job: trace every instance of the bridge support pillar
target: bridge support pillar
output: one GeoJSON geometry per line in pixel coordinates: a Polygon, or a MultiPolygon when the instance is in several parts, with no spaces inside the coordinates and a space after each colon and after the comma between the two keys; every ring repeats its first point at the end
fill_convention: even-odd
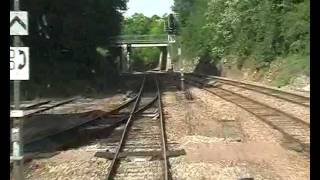
{"type": "Polygon", "coordinates": [[[121,56],[120,60],[121,72],[129,72],[131,68],[130,52],[130,47],[129,49],[128,45],[125,45],[121,47],[122,51],[121,49],[121,56]]]}
{"type": "Polygon", "coordinates": [[[122,46],[121,48],[121,52],[120,63],[121,61],[120,65],[121,63],[120,67],[121,65],[120,69],[121,67],[121,72],[127,72],[127,67],[126,58],[127,50],[126,46],[122,46]]]}
{"type": "Polygon", "coordinates": [[[169,47],[167,47],[167,52],[166,56],[167,54],[166,61],[166,71],[170,71],[173,70],[172,63],[171,55],[170,54],[169,47]]]}
{"type": "Polygon", "coordinates": [[[163,47],[160,47],[160,52],[159,63],[158,67],[159,65],[159,69],[160,71],[162,70],[166,70],[166,65],[167,53],[167,49],[163,47]]]}
{"type": "Polygon", "coordinates": [[[158,67],[161,72],[162,69],[163,55],[163,52],[161,48],[160,47],[160,51],[159,62],[158,67]]]}
{"type": "Polygon", "coordinates": [[[117,70],[121,72],[122,70],[122,64],[121,59],[121,55],[119,55],[116,57],[117,69],[117,70]]]}

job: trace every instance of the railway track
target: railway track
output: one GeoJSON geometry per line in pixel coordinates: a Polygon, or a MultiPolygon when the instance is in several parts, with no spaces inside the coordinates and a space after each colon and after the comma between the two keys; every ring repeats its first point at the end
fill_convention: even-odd
{"type": "Polygon", "coordinates": [[[210,76],[191,73],[193,74],[187,74],[186,76],[190,78],[196,77],[202,79],[202,81],[207,81],[214,80],[220,83],[229,85],[237,87],[248,90],[251,90],[257,92],[280,99],[296,104],[306,107],[310,107],[310,98],[305,96],[300,95],[275,89],[256,85],[243,82],[236,81],[228,79],[218,77],[214,76],[210,76]]]}
{"type": "MultiPolygon", "coordinates": [[[[25,111],[24,114],[24,118],[27,118],[32,116],[32,115],[44,112],[57,107],[70,103],[80,98],[72,98],[70,99],[69,99],[61,101],[53,101],[47,100],[49,101],[43,101],[29,105],[22,106],[21,109],[25,111]]],[[[13,108],[13,106],[10,107],[13,108]]]]}
{"type": "Polygon", "coordinates": [[[112,150],[113,157],[106,176],[106,179],[122,179],[128,177],[131,179],[170,179],[167,155],[167,149],[163,118],[162,112],[161,95],[159,87],[159,83],[157,78],[151,79],[144,77],[138,96],[133,106],[122,132],[121,138],[116,148],[112,150]],[[130,158],[125,158],[124,154],[134,154],[134,156],[130,158]],[[150,154],[158,154],[158,158],[150,160],[153,158],[150,154]],[[146,87],[147,84],[151,89],[147,90],[146,87]],[[141,107],[147,107],[145,108],[139,108],[141,107]],[[144,115],[141,115],[142,111],[144,115]]]}
{"type": "MultiPolygon", "coordinates": [[[[47,104],[51,102],[50,100],[44,100],[46,101],[41,101],[37,103],[26,105],[21,105],[21,109],[24,110],[34,109],[35,108],[41,106],[45,104],[47,104]]],[[[13,109],[14,106],[12,105],[9,106],[13,109]]]]}
{"type": "MultiPolygon", "coordinates": [[[[106,132],[111,132],[112,129],[119,128],[124,124],[127,130],[122,131],[126,135],[121,138],[122,143],[115,145],[112,149],[117,149],[118,155],[113,158],[113,164],[110,169],[106,179],[110,179],[120,177],[127,177],[141,179],[142,176],[146,179],[159,179],[159,177],[163,177],[163,179],[169,179],[167,147],[164,128],[162,110],[161,97],[158,80],[156,79],[148,79],[148,84],[144,78],[142,85],[138,94],[124,103],[112,110],[107,112],[99,112],[90,114],[89,116],[91,120],[80,124],[76,124],[73,126],[58,132],[44,136],[39,137],[28,142],[24,145],[29,148],[27,161],[43,151],[37,147],[44,145],[52,140],[56,142],[59,142],[53,139],[64,139],[73,136],[72,134],[79,133],[83,133],[83,136],[92,136],[89,132],[93,132],[94,136],[106,132]],[[148,161],[135,161],[131,162],[123,161],[123,153],[135,154],[136,159],[147,157],[157,158],[156,160],[148,161]],[[145,87],[145,84],[152,87],[145,87]],[[123,169],[123,164],[127,168],[123,169]],[[31,146],[37,146],[34,148],[31,146]],[[146,92],[151,90],[151,92],[146,92]]],[[[43,110],[43,108],[36,110],[38,111],[43,110]]],[[[80,138],[77,139],[82,139],[82,134],[80,138]]],[[[56,103],[57,105],[61,103],[56,103]]]]}
{"type": "MultiPolygon", "coordinates": [[[[23,107],[20,109],[24,110],[24,118],[26,119],[32,117],[33,115],[41,113],[47,111],[56,107],[58,107],[72,102],[78,99],[79,98],[73,98],[71,99],[70,99],[62,101],[43,101],[29,105],[25,106],[21,106],[23,107]],[[53,104],[48,104],[51,103],[53,104]]],[[[10,127],[14,126],[13,125],[13,120],[14,119],[10,118],[10,127]]],[[[40,139],[42,138],[41,136],[40,139]]],[[[25,141],[24,143],[26,143],[25,141]]],[[[29,143],[28,141],[27,143],[29,143]]]]}
{"type": "MultiPolygon", "coordinates": [[[[46,135],[40,136],[36,138],[32,139],[32,141],[28,141],[24,142],[27,143],[24,145],[28,145],[34,143],[35,143],[49,137],[49,138],[52,137],[59,135],[61,136],[62,135],[83,127],[88,126],[92,124],[94,124],[100,121],[104,118],[111,115],[116,114],[120,111],[126,108],[132,104],[137,97],[134,97],[115,108],[110,111],[104,112],[105,111],[100,111],[92,113],[83,113],[83,116],[75,117],[74,118],[75,120],[83,117],[87,117],[88,120],[83,122],[83,123],[74,124],[74,125],[60,131],[55,131],[55,133],[46,135]]],[[[125,117],[121,116],[119,120],[119,117],[114,124],[110,125],[110,126],[114,127],[118,126],[122,123],[124,123],[127,118],[128,117],[125,117]]]]}
{"type": "MultiPolygon", "coordinates": [[[[138,98],[135,96],[130,99],[111,110],[106,112],[102,111],[83,113],[83,117],[87,117],[88,120],[84,121],[81,123],[75,123],[74,125],[59,131],[55,131],[54,133],[46,134],[42,134],[35,138],[24,141],[24,147],[30,147],[28,153],[30,153],[27,159],[33,158],[33,154],[37,154],[42,152],[42,150],[46,151],[46,149],[31,148],[34,146],[38,146],[42,144],[48,140],[46,139],[63,139],[60,137],[68,136],[77,132],[86,127],[95,126],[95,124],[100,124],[106,117],[110,117],[113,115],[117,115],[121,111],[131,107],[132,103],[138,98]]],[[[36,109],[31,113],[27,114],[26,117],[30,117],[33,115],[50,109],[56,107],[69,103],[75,100],[75,98],[64,101],[60,101],[50,105],[46,102],[47,103],[42,102],[29,105],[35,107],[40,106],[40,108],[36,109]],[[48,105],[45,107],[41,107],[44,103],[48,105]]],[[[105,128],[110,129],[117,127],[125,122],[129,118],[125,116],[119,116],[118,118],[114,118],[114,120],[110,122],[111,117],[108,119],[109,123],[105,128]]],[[[76,120],[81,117],[74,117],[75,121],[76,120]]],[[[139,110],[141,111],[145,107],[144,107],[139,110]]],[[[26,106],[27,108],[30,106],[26,106]]]]}
{"type": "Polygon", "coordinates": [[[303,151],[308,153],[310,148],[310,125],[304,121],[291,115],[269,106],[244,96],[231,91],[210,85],[197,81],[189,79],[185,82],[194,85],[203,89],[210,93],[215,95],[225,100],[234,104],[250,113],[270,126],[275,129],[282,133],[286,139],[300,144],[303,149],[303,151]]]}

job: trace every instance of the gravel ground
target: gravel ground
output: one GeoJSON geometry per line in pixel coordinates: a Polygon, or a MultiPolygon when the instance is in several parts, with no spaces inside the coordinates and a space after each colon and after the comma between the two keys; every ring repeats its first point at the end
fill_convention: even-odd
{"type": "MultiPolygon", "coordinates": [[[[180,143],[180,147],[185,149],[188,152],[186,157],[170,158],[171,171],[174,179],[236,179],[248,177],[253,177],[256,179],[282,179],[272,171],[268,170],[260,165],[258,166],[249,164],[243,165],[244,162],[237,163],[225,162],[193,162],[187,159],[196,159],[190,150],[190,149],[199,145],[205,145],[219,143],[217,142],[228,143],[233,142],[233,140],[222,136],[222,126],[220,122],[222,120],[240,121],[239,117],[243,117],[248,123],[254,124],[258,124],[263,127],[263,132],[257,130],[253,132],[259,135],[258,137],[242,127],[246,136],[247,141],[258,141],[262,140],[272,142],[276,142],[279,137],[273,137],[277,135],[281,137],[281,135],[276,131],[268,131],[270,128],[262,122],[255,123],[256,120],[247,113],[230,103],[226,102],[203,91],[196,88],[190,88],[191,93],[195,96],[193,102],[188,102],[182,105],[183,101],[178,99],[183,99],[179,93],[168,92],[168,94],[163,95],[164,101],[170,99],[175,99],[165,104],[166,114],[166,127],[168,137],[174,137],[180,143]],[[191,126],[192,130],[187,126],[191,126]]],[[[210,153],[205,156],[211,157],[210,153]]],[[[244,126],[242,122],[239,126],[244,126]]]]}
{"type": "MultiPolygon", "coordinates": [[[[250,114],[238,107],[228,102],[205,91],[201,90],[197,88],[190,88],[192,94],[200,99],[211,109],[217,111],[214,113],[217,119],[232,118],[237,119],[235,120],[240,121],[241,127],[245,136],[243,143],[248,143],[257,142],[269,144],[273,144],[278,147],[281,142],[282,136],[278,131],[271,128],[267,125],[254,117],[250,114]]],[[[261,168],[266,170],[268,169],[271,171],[266,174],[273,174],[269,177],[255,174],[255,179],[309,179],[309,160],[295,152],[282,149],[271,151],[276,154],[277,159],[271,159],[263,164],[267,165],[270,168],[261,168]]],[[[220,179],[234,179],[234,175],[230,175],[230,177],[224,177],[220,179]]],[[[219,179],[220,176],[209,176],[212,177],[218,177],[216,178],[203,178],[206,179],[219,179]]],[[[260,172],[259,168],[253,166],[252,168],[256,169],[256,172],[260,172]]],[[[209,157],[213,156],[208,153],[209,157]]],[[[206,173],[210,172],[205,169],[206,173]]],[[[224,172],[223,170],[218,172],[224,172]]]]}
{"type": "Polygon", "coordinates": [[[23,134],[25,142],[30,142],[36,139],[43,138],[49,135],[55,134],[87,122],[95,118],[96,114],[101,112],[98,110],[108,111],[112,109],[122,103],[123,95],[121,94],[115,94],[117,95],[110,96],[106,98],[96,99],[87,98],[79,99],[69,104],[63,105],[44,112],[40,114],[36,114],[29,118],[24,121],[24,127],[23,134]],[[87,114],[84,112],[93,112],[87,114]]]}
{"type": "Polygon", "coordinates": [[[264,179],[271,179],[269,180],[282,179],[277,176],[273,175],[272,171],[268,171],[266,167],[253,165],[244,162],[240,163],[224,162],[217,163],[195,162],[188,162],[185,157],[180,157],[176,158],[169,159],[172,167],[173,174],[172,172],[173,179],[194,180],[194,179],[205,180],[211,179],[214,180],[236,180],[241,178],[245,178],[264,179]]]}
{"type": "MultiPolygon", "coordinates": [[[[106,169],[108,165],[105,159],[98,158],[94,157],[94,153],[98,150],[92,151],[89,150],[95,147],[97,150],[98,144],[93,144],[89,146],[77,149],[72,149],[65,151],[61,152],[57,155],[49,158],[40,159],[36,159],[26,164],[25,169],[26,179],[37,179],[41,180],[46,179],[103,179],[106,173],[106,169]]],[[[121,94],[117,94],[106,98],[96,99],[88,98],[84,98],[63,106],[52,109],[52,110],[43,112],[42,114],[59,114],[78,113],[90,111],[95,110],[102,110],[107,111],[119,105],[125,96],[121,94]]],[[[63,121],[56,121],[60,123],[63,121]]]]}
{"type": "MultiPolygon", "coordinates": [[[[255,179],[271,179],[296,180],[309,179],[309,160],[295,152],[284,149],[280,144],[283,137],[278,131],[273,129],[247,112],[233,104],[197,88],[189,88],[194,98],[192,101],[186,100],[182,94],[176,91],[174,84],[166,80],[163,95],[162,94],[167,138],[169,144],[178,143],[178,149],[185,148],[187,155],[169,159],[171,167],[171,172],[173,179],[181,180],[194,179],[209,179],[234,180],[251,177],[255,179]],[[240,142],[226,136],[225,129],[226,122],[234,125],[240,130],[235,133],[241,138],[240,142]],[[227,149],[221,152],[216,148],[227,149]]],[[[94,152],[106,150],[102,142],[96,141],[88,145],[75,149],[66,150],[52,157],[43,159],[36,159],[26,165],[26,170],[27,179],[104,179],[110,162],[104,159],[94,157],[94,152]]],[[[133,170],[138,163],[155,171],[159,171],[157,161],[133,162],[127,161],[123,167],[121,164],[119,170],[124,173],[118,179],[139,179],[125,177],[126,172],[133,170]]],[[[157,179],[154,174],[146,174],[146,176],[140,179],[157,179]]],[[[102,105],[104,101],[101,102],[101,108],[106,108],[102,105]]]]}
{"type": "Polygon", "coordinates": [[[240,122],[245,138],[244,141],[254,141],[275,142],[279,142],[282,137],[281,133],[276,130],[270,128],[270,126],[257,119],[249,113],[233,104],[224,100],[205,91],[201,90],[197,88],[190,88],[193,94],[203,101],[209,108],[215,112],[213,114],[216,119],[234,119],[240,122]]]}
{"type": "Polygon", "coordinates": [[[176,97],[175,92],[164,92],[162,96],[163,100],[163,110],[165,118],[166,126],[166,133],[168,141],[168,142],[177,141],[186,134],[188,133],[188,127],[186,123],[184,123],[185,121],[185,112],[180,110],[183,108],[183,105],[178,103],[176,99],[176,97]],[[171,127],[179,127],[178,129],[174,129],[171,127]]]}
{"type": "Polygon", "coordinates": [[[284,100],[272,97],[269,96],[264,94],[241,88],[230,85],[222,84],[221,88],[229,90],[237,93],[255,100],[256,101],[263,103],[272,107],[276,107],[278,109],[294,116],[301,119],[302,120],[309,123],[310,121],[310,108],[298,105],[284,100]]]}
{"type": "MultiPolygon", "coordinates": [[[[111,143],[106,139],[99,139],[91,141],[91,143],[85,146],[79,148],[71,149],[61,152],[57,155],[43,159],[35,159],[26,165],[26,172],[27,179],[100,179],[105,179],[111,161],[109,160],[94,157],[94,154],[99,151],[104,151],[108,150],[112,152],[115,148],[117,143],[111,143]]],[[[160,166],[158,161],[150,161],[136,162],[134,158],[129,160],[129,158],[121,161],[116,178],[117,179],[141,179],[142,176],[145,179],[158,179],[160,166]],[[136,174],[136,177],[132,176],[136,174]],[[130,175],[130,178],[126,177],[130,175]]],[[[108,103],[109,101],[118,102],[124,97],[120,96],[117,97],[112,97],[108,99],[100,99],[89,101],[90,100],[82,101],[85,105],[81,104],[82,110],[86,111],[91,110],[104,110],[119,104],[114,103],[108,103]],[[94,105],[90,103],[94,101],[94,105]]],[[[61,108],[60,111],[55,110],[57,114],[62,111],[73,111],[73,108],[61,108]]],[[[118,133],[114,133],[116,135],[109,138],[116,139],[118,133]]],[[[136,143],[135,141],[130,143],[136,143]]],[[[141,125],[139,125],[140,129],[141,125]]]]}
{"type": "Polygon", "coordinates": [[[44,180],[45,179],[60,180],[75,179],[73,180],[84,179],[92,180],[95,179],[101,179],[105,178],[106,171],[108,166],[108,162],[104,159],[94,157],[94,152],[88,152],[81,149],[73,149],[75,150],[70,150],[62,152],[57,155],[47,159],[34,160],[26,166],[26,179],[44,180]]]}
{"type": "Polygon", "coordinates": [[[97,110],[107,111],[112,109],[119,105],[120,101],[121,103],[125,97],[125,95],[123,94],[115,94],[113,95],[108,97],[96,99],[92,98],[82,98],[73,102],[52,109],[48,111],[43,112],[42,114],[54,114],[73,113],[78,113],[90,111],[97,110]]]}
{"type": "Polygon", "coordinates": [[[304,96],[310,97],[310,83],[309,85],[305,87],[302,89],[297,89],[291,86],[285,86],[280,88],[280,90],[291,92],[297,94],[304,96]]]}

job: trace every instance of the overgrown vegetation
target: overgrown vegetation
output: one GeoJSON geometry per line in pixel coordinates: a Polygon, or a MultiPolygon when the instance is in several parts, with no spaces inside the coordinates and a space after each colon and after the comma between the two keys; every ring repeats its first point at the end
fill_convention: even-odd
{"type": "MultiPolygon", "coordinates": [[[[162,17],[155,15],[151,17],[147,17],[140,13],[137,13],[127,18],[123,21],[123,25],[122,34],[125,35],[162,35],[166,33],[164,30],[164,25],[166,18],[166,14],[162,17]]],[[[160,49],[158,48],[134,48],[132,52],[132,56],[131,57],[133,61],[133,66],[134,70],[137,70],[142,71],[151,69],[155,68],[158,64],[160,49]]]]}
{"type": "Polygon", "coordinates": [[[102,54],[96,48],[106,46],[108,37],[118,35],[121,30],[121,22],[123,17],[120,11],[126,10],[126,6],[127,0],[80,0],[76,1],[54,0],[23,0],[21,7],[22,10],[28,10],[29,14],[29,19],[30,35],[23,38],[25,46],[29,46],[31,50],[31,66],[30,81],[23,82],[24,98],[44,95],[50,93],[56,95],[70,95],[79,92],[83,93],[92,89],[99,90],[103,90],[106,85],[111,86],[114,81],[117,74],[114,59],[114,54],[113,50],[109,49],[102,54]]]}
{"type": "Polygon", "coordinates": [[[289,84],[292,79],[292,76],[296,74],[303,74],[307,76],[310,76],[310,65],[309,56],[293,55],[289,55],[291,56],[288,56],[283,59],[276,59],[279,61],[284,63],[279,70],[279,72],[275,77],[273,83],[273,85],[278,86],[283,86],[289,84]]]}
{"type": "Polygon", "coordinates": [[[287,64],[289,69],[293,66],[295,70],[283,70],[284,76],[292,76],[292,73],[308,73],[309,68],[310,40],[310,0],[267,0],[267,1],[253,0],[175,0],[174,10],[178,15],[180,30],[180,39],[184,52],[183,56],[190,60],[196,57],[206,60],[210,59],[211,63],[217,63],[223,58],[229,55],[237,55],[240,68],[247,57],[253,57],[256,61],[258,65],[267,69],[271,62],[280,58],[287,64]]]}

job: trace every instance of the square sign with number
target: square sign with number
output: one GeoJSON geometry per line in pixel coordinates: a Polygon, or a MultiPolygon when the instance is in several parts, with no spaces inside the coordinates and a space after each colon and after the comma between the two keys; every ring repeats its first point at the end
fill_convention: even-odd
{"type": "Polygon", "coordinates": [[[10,47],[10,80],[29,80],[29,47],[10,47]]]}

